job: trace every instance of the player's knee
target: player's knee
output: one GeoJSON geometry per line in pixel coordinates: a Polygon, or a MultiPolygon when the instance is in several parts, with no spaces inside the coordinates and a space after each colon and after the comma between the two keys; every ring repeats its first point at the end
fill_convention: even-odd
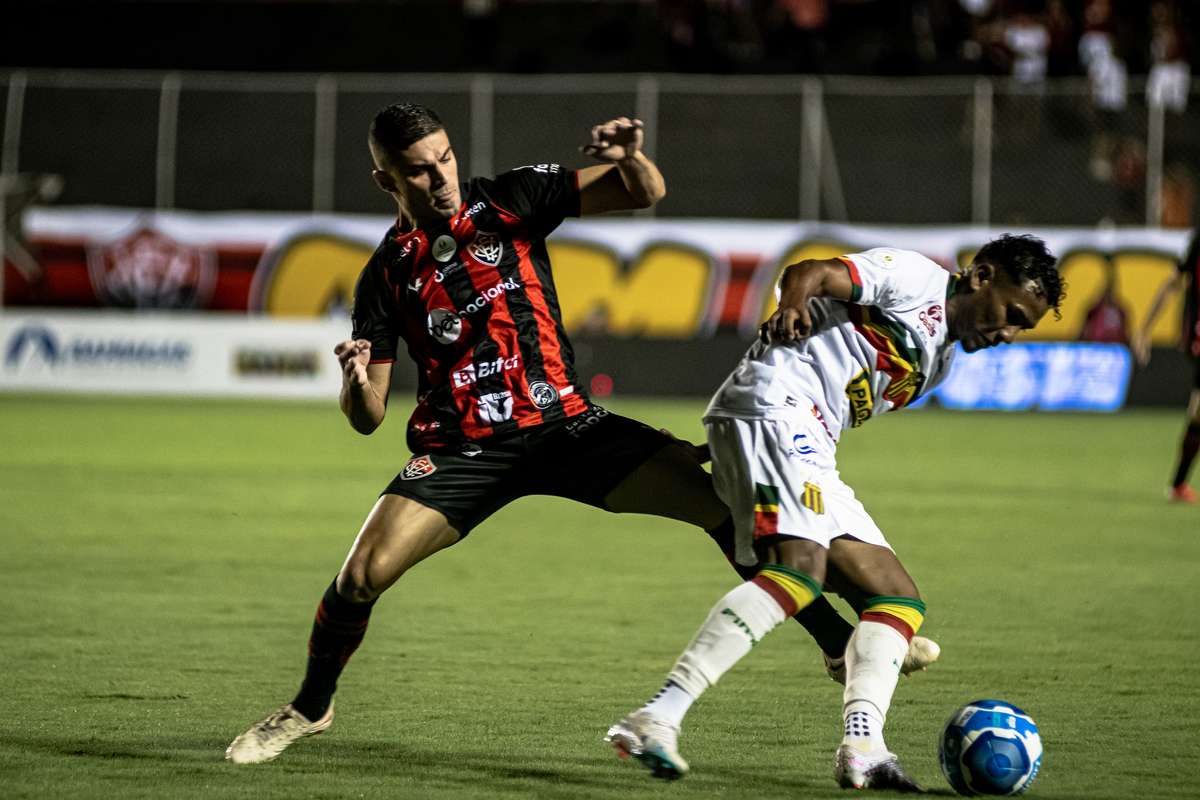
{"type": "Polygon", "coordinates": [[[369,559],[351,557],[344,566],[338,577],[337,587],[339,595],[354,603],[364,603],[374,601],[382,592],[371,579],[371,571],[369,567],[369,559]]]}
{"type": "Polygon", "coordinates": [[[812,578],[819,585],[824,582],[826,570],[826,549],[817,543],[801,539],[794,539],[779,543],[773,561],[790,569],[804,574],[812,578]]]}

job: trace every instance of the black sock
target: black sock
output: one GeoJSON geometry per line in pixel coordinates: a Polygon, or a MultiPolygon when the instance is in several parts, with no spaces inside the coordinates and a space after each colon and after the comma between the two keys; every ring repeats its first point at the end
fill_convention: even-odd
{"type": "Polygon", "coordinates": [[[1172,483],[1172,487],[1177,487],[1185,483],[1192,465],[1200,448],[1200,422],[1191,422],[1186,429],[1181,445],[1179,463],[1172,483]]]}
{"type": "Polygon", "coordinates": [[[299,693],[292,702],[293,707],[310,721],[317,721],[326,713],[336,689],[337,681],[345,665],[364,637],[374,601],[363,603],[353,603],[337,593],[336,578],[327,589],[317,609],[308,646],[308,658],[305,677],[299,693]]]}
{"type": "Polygon", "coordinates": [[[829,602],[823,594],[795,614],[793,618],[803,626],[814,639],[825,654],[832,658],[839,658],[843,656],[850,637],[855,627],[845,620],[829,602]]]}

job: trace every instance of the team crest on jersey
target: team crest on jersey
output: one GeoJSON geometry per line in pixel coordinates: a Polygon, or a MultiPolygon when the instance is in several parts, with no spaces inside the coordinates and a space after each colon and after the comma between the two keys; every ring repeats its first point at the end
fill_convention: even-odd
{"type": "Polygon", "coordinates": [[[437,237],[432,246],[431,251],[434,258],[438,261],[443,263],[449,261],[453,256],[457,250],[457,246],[453,237],[446,234],[437,237]]]}
{"type": "Polygon", "coordinates": [[[491,266],[498,265],[503,255],[503,244],[498,235],[481,231],[477,233],[473,241],[468,246],[468,253],[481,263],[491,266]]]}
{"type": "Polygon", "coordinates": [[[408,461],[401,473],[401,480],[417,480],[428,476],[437,470],[436,466],[428,455],[423,455],[414,457],[408,461]]]}
{"type": "Polygon", "coordinates": [[[529,385],[529,390],[530,396],[533,402],[538,408],[543,409],[547,408],[559,399],[559,392],[551,385],[543,381],[535,381],[529,385]]]}

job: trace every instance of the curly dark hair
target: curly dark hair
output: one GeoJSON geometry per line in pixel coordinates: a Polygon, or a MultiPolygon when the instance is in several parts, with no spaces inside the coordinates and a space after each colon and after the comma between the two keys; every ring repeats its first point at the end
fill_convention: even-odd
{"type": "Polygon", "coordinates": [[[1044,296],[1050,308],[1054,310],[1056,319],[1061,319],[1060,304],[1065,295],[1066,286],[1057,268],[1057,259],[1049,250],[1044,241],[1031,235],[1018,235],[1006,234],[985,244],[975,256],[974,263],[985,263],[1004,270],[1012,281],[1019,284],[1027,280],[1032,280],[1044,296]]]}
{"type": "Polygon", "coordinates": [[[387,154],[398,153],[423,138],[433,133],[444,129],[443,123],[432,109],[414,103],[393,103],[379,110],[373,118],[369,131],[370,140],[374,142],[387,154]]]}

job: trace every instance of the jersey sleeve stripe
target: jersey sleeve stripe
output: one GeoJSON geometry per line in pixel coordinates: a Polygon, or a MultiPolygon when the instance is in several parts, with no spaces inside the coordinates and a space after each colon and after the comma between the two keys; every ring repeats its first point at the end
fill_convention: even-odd
{"type": "Polygon", "coordinates": [[[857,302],[862,298],[863,288],[861,277],[853,260],[847,257],[838,257],[838,260],[842,262],[847,268],[852,284],[852,289],[851,302],[857,302]]]}

